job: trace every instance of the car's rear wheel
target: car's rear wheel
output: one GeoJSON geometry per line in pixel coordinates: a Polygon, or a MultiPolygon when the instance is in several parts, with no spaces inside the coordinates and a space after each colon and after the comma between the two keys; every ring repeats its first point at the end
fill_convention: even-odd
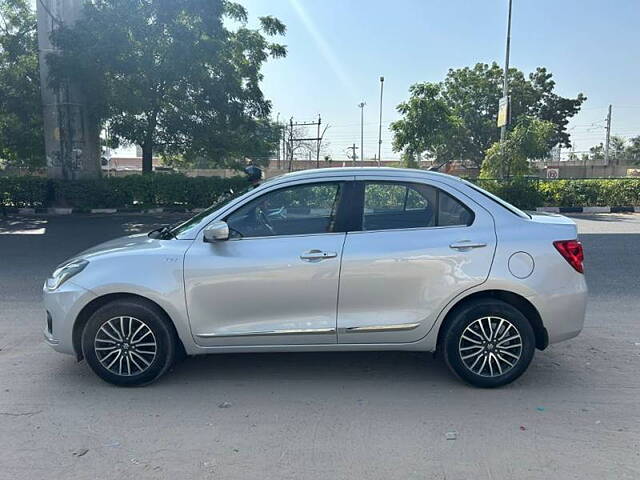
{"type": "Polygon", "coordinates": [[[92,370],[105,381],[120,386],[141,386],[152,382],[162,375],[173,363],[176,352],[176,341],[174,333],[163,313],[149,304],[133,299],[113,301],[101,307],[89,318],[82,335],[82,348],[84,356],[92,370]]]}
{"type": "Polygon", "coordinates": [[[534,356],[535,348],[535,336],[530,323],[522,313],[512,306],[499,300],[487,299],[472,302],[455,311],[442,340],[445,361],[451,370],[463,380],[475,386],[488,388],[501,386],[512,382],[525,372],[534,356]]]}

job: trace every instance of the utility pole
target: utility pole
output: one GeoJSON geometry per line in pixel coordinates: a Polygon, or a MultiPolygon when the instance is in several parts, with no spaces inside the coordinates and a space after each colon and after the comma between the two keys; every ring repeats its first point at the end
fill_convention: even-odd
{"type": "Polygon", "coordinates": [[[325,127],[324,131],[320,135],[321,118],[319,114],[317,122],[301,122],[293,123],[293,117],[290,118],[289,127],[289,137],[288,144],[289,161],[288,172],[292,171],[293,164],[294,152],[297,147],[294,147],[294,141],[301,141],[305,142],[316,141],[316,163],[319,168],[319,161],[320,143],[328,126],[325,127]],[[317,126],[318,133],[316,137],[306,138],[298,137],[294,137],[294,126],[317,126]]]}
{"type": "Polygon", "coordinates": [[[505,118],[500,127],[500,143],[502,162],[503,162],[502,171],[503,177],[505,172],[506,162],[504,156],[504,143],[506,134],[506,130],[509,119],[509,112],[510,108],[508,94],[508,75],[510,51],[511,28],[512,6],[512,0],[509,0],[508,15],[508,22],[506,44],[505,64],[504,68],[503,91],[502,101],[506,103],[505,107],[506,109],[505,118]]]}
{"type": "Polygon", "coordinates": [[[356,150],[359,148],[357,147],[356,146],[354,142],[352,146],[347,148],[347,150],[351,150],[352,152],[351,156],[350,157],[348,153],[346,157],[352,161],[352,166],[354,166],[356,165],[357,155],[356,150]]]}
{"type": "Polygon", "coordinates": [[[287,144],[288,146],[287,137],[287,127],[285,123],[283,123],[281,127],[282,131],[282,163],[280,167],[282,169],[282,165],[286,165],[286,162],[288,157],[287,144]]]}
{"type": "MultiPolygon", "coordinates": [[[[277,153],[277,169],[280,169],[281,161],[281,142],[279,138],[278,140],[277,153]]],[[[280,112],[277,113],[276,123],[278,130],[279,134],[282,135],[282,130],[279,121],[280,112]]]]}
{"type": "Polygon", "coordinates": [[[292,171],[293,153],[293,117],[290,118],[289,129],[289,143],[288,148],[289,160],[288,171],[290,172],[292,171]]]}
{"type": "Polygon", "coordinates": [[[320,156],[320,146],[321,138],[320,133],[321,117],[319,113],[318,117],[317,130],[317,134],[316,157],[316,168],[319,168],[320,166],[319,160],[320,156]]]}
{"type": "Polygon", "coordinates": [[[382,142],[381,138],[382,124],[382,106],[383,96],[384,76],[380,76],[380,94],[379,117],[379,129],[378,150],[378,154],[377,163],[379,168],[381,165],[381,146],[382,142]]]}
{"type": "Polygon", "coordinates": [[[36,0],[40,77],[47,170],[47,175],[51,178],[70,179],[99,177],[101,172],[100,161],[100,126],[88,113],[87,102],[77,85],[70,79],[58,91],[51,89],[48,81],[49,71],[46,59],[46,55],[57,52],[50,41],[50,34],[64,25],[71,25],[81,16],[83,0],[36,0]]]}
{"type": "Polygon", "coordinates": [[[612,105],[610,104],[608,108],[608,114],[606,120],[606,125],[605,129],[606,129],[605,152],[605,165],[608,166],[609,164],[610,139],[611,127],[612,105]]]}
{"type": "Polygon", "coordinates": [[[360,103],[359,102],[358,106],[361,110],[361,136],[360,149],[360,153],[361,161],[365,160],[364,159],[363,140],[363,135],[364,115],[364,107],[366,104],[364,101],[360,103]]]}

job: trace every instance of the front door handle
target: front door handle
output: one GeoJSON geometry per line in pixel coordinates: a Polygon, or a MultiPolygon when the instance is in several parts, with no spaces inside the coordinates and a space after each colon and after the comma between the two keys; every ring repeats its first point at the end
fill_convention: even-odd
{"type": "Polygon", "coordinates": [[[487,245],[486,243],[467,241],[469,240],[465,240],[450,244],[450,248],[463,251],[478,248],[486,247],[487,245]]]}
{"type": "Polygon", "coordinates": [[[314,249],[306,252],[300,255],[300,259],[310,261],[317,261],[329,258],[335,258],[338,254],[335,252],[322,251],[320,250],[314,249]]]}

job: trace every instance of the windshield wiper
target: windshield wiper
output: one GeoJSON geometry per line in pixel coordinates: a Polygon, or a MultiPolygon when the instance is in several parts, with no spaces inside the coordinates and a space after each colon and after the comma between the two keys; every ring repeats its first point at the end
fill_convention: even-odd
{"type": "Polygon", "coordinates": [[[174,237],[174,235],[171,230],[172,230],[172,225],[166,225],[155,229],[149,232],[148,235],[150,238],[159,239],[169,239],[174,237]]]}

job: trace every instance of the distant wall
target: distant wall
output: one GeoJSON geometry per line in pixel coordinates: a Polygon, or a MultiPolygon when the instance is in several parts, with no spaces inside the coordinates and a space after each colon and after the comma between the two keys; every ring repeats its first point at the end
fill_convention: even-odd
{"type": "MultiPolygon", "coordinates": [[[[627,177],[627,169],[638,168],[638,166],[624,165],[583,165],[561,165],[549,166],[547,168],[559,168],[559,178],[565,179],[568,178],[597,178],[620,177],[627,177]]],[[[547,178],[546,168],[539,171],[539,176],[542,178],[547,178]]]]}

